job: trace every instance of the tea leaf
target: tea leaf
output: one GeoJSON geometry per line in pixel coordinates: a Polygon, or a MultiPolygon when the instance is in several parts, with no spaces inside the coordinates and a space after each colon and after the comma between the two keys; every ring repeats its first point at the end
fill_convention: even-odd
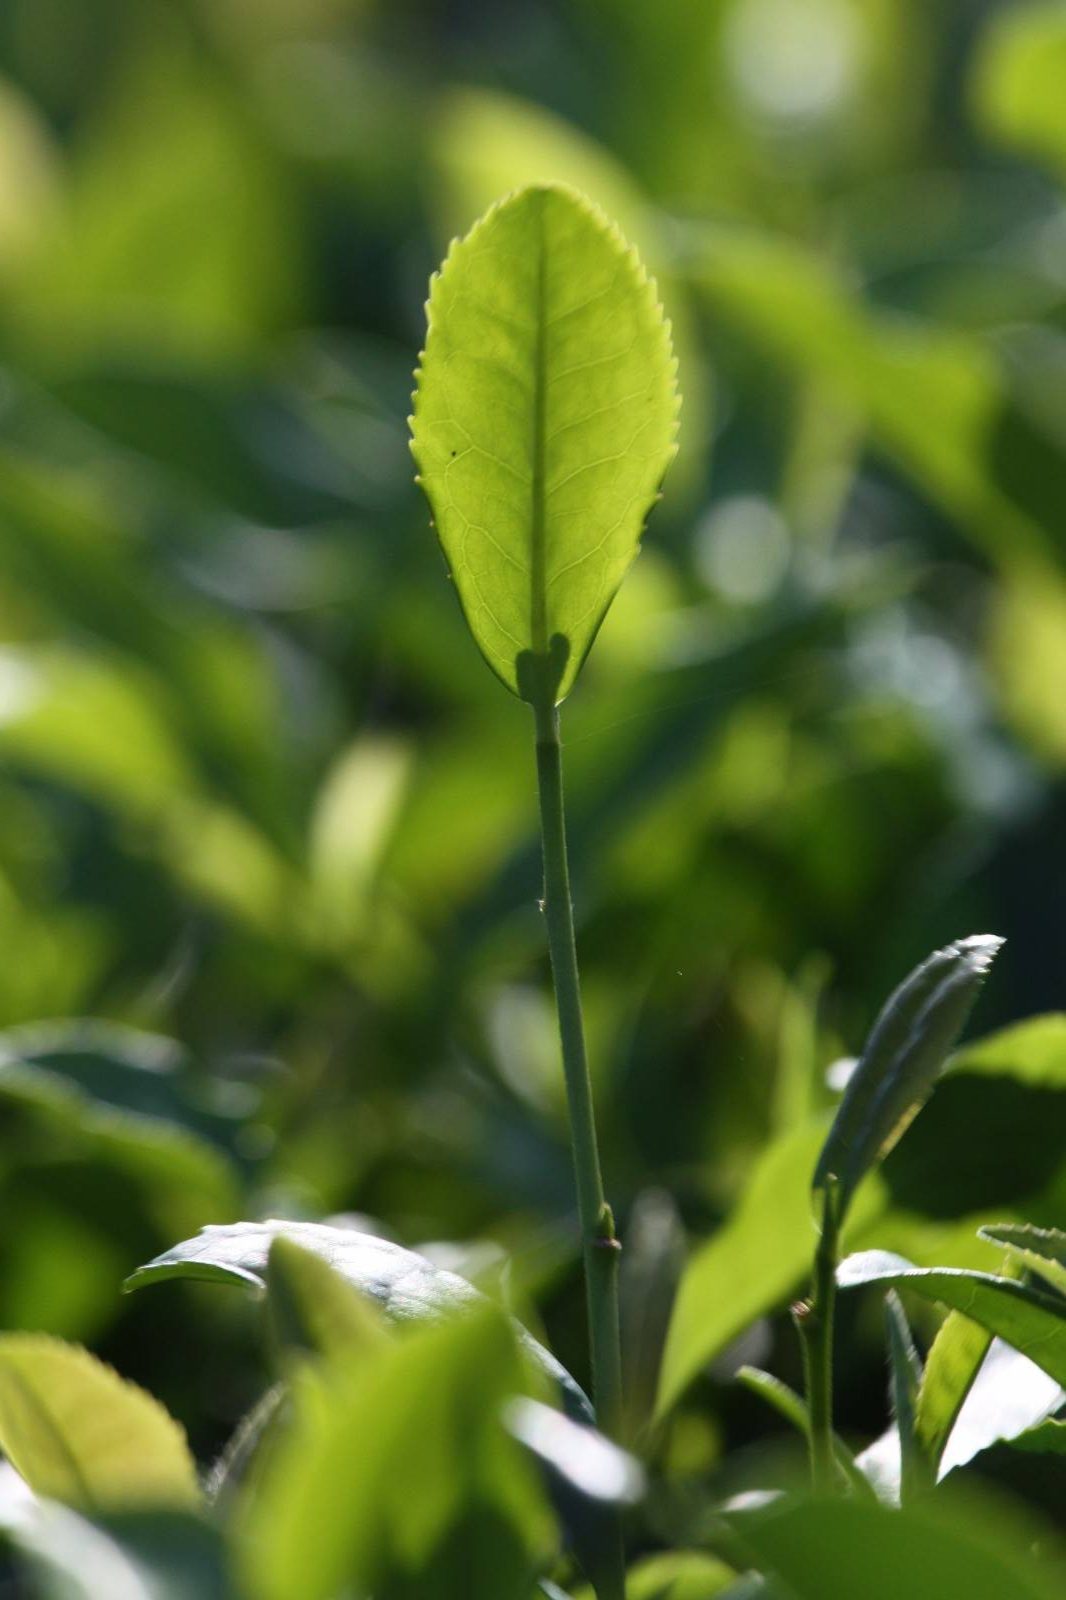
{"type": "Polygon", "coordinates": [[[164,1510],[127,1512],[91,1519],[55,1502],[39,1501],[32,1515],[19,1519],[7,1532],[33,1587],[16,1590],[39,1600],[172,1600],[235,1600],[227,1575],[226,1552],[220,1528],[187,1512],[164,1510]]]}
{"type": "Polygon", "coordinates": [[[1053,1288],[1066,1295],[1066,1232],[1056,1229],[1042,1229],[1029,1224],[998,1224],[983,1226],[978,1230],[981,1237],[1003,1246],[1014,1260],[1036,1273],[1053,1288]]]}
{"type": "MultiPolygon", "coordinates": [[[[197,1237],[185,1240],[138,1269],[124,1283],[127,1291],[172,1278],[189,1278],[266,1287],[270,1247],[279,1235],[324,1259],[339,1274],[380,1308],[389,1321],[401,1323],[432,1320],[487,1304],[485,1297],[462,1276],[436,1268],[421,1255],[373,1235],[322,1224],[270,1220],[206,1226],[197,1237]]],[[[593,1421],[591,1405],[578,1384],[550,1352],[519,1327],[519,1339],[530,1361],[559,1388],[567,1412],[578,1420],[593,1421]]]]}
{"type": "Polygon", "coordinates": [[[762,1566],[770,1568],[796,1600],[826,1600],[827,1596],[861,1596],[866,1600],[945,1600],[945,1596],[966,1596],[969,1600],[1052,1600],[1060,1591],[1061,1574],[1032,1558],[1012,1519],[967,1515],[965,1507],[954,1508],[950,1519],[923,1506],[898,1510],[853,1500],[815,1501],[789,1497],[757,1511],[730,1511],[727,1519],[762,1566]]]}
{"type": "Polygon", "coordinates": [[[88,1511],[150,1507],[193,1508],[201,1501],[194,1464],[182,1429],[148,1393],[124,1379],[85,1350],[40,1334],[10,1334],[0,1337],[0,1448],[37,1494],[88,1511]]]}
{"type": "Polygon", "coordinates": [[[870,1250],[850,1256],[839,1266],[836,1279],[841,1290],[873,1284],[909,1289],[923,1298],[956,1309],[1005,1340],[1062,1385],[1066,1385],[1066,1299],[1017,1281],[974,1270],[954,1268],[919,1268],[903,1258],[886,1251],[870,1250]]]}
{"type": "MultiPolygon", "coordinates": [[[[772,1310],[796,1290],[809,1268],[812,1242],[810,1219],[805,1201],[811,1167],[825,1141],[826,1118],[820,1114],[773,1141],[759,1157],[734,1210],[721,1228],[693,1254],[683,1275],[671,1319],[660,1373],[657,1409],[660,1416],[673,1405],[701,1369],[762,1314],[772,1310]]],[[[885,1194],[876,1186],[863,1193],[848,1220],[852,1238],[884,1208],[885,1194]]]]}
{"type": "Polygon", "coordinates": [[[506,1320],[489,1307],[470,1316],[391,1341],[370,1359],[330,1365],[328,1381],[305,1381],[296,1386],[294,1421],[273,1450],[239,1536],[248,1589],[263,1600],[327,1600],[339,1593],[426,1594],[445,1600],[490,1593],[512,1600],[528,1595],[548,1524],[534,1478],[500,1421],[500,1409],[522,1381],[516,1347],[506,1320]]]}
{"type": "Polygon", "coordinates": [[[965,1020],[989,968],[1003,941],[995,936],[979,935],[966,938],[933,953],[895,990],[877,1018],[847,1088],[815,1170],[813,1189],[823,1189],[830,1174],[838,1178],[841,1209],[845,1208],[859,1180],[891,1150],[930,1094],[936,1077],[965,1020]]]}
{"type": "Polygon", "coordinates": [[[916,1410],[922,1367],[899,1296],[891,1289],[886,1297],[886,1322],[890,1369],[890,1389],[893,1415],[900,1440],[901,1460],[900,1500],[906,1502],[914,1492],[932,1481],[927,1462],[916,1436],[916,1410]]]}
{"type": "Polygon", "coordinates": [[[958,1311],[951,1311],[939,1329],[928,1354],[917,1397],[915,1424],[915,1433],[924,1455],[930,1462],[935,1473],[962,1406],[973,1385],[992,1339],[990,1331],[958,1311]]]}
{"type": "MultiPolygon", "coordinates": [[[[628,1569],[626,1576],[626,1600],[710,1600],[720,1596],[724,1600],[736,1576],[735,1571],[716,1557],[700,1551],[681,1549],[658,1553],[641,1559],[628,1569]]],[[[595,1600],[590,1589],[580,1589],[573,1600],[595,1600]]]]}
{"type": "Polygon", "coordinates": [[[1066,171],[1066,117],[1061,90],[1066,67],[1066,15],[1059,3],[1037,3],[1007,9],[995,18],[984,34],[975,60],[971,88],[977,116],[991,135],[1005,144],[1044,161],[1061,175],[1066,171]]]}
{"type": "Polygon", "coordinates": [[[678,404],[669,330],[646,273],[615,227],[577,192],[560,185],[537,185],[497,203],[450,252],[431,285],[427,336],[414,399],[412,445],[439,538],[472,633],[486,660],[507,687],[522,698],[560,701],[568,694],[618,586],[637,552],[642,529],[674,452],[678,404]]]}
{"type": "MultiPolygon", "coordinates": [[[[810,1428],[809,1406],[803,1398],[776,1376],[751,1366],[744,1366],[737,1371],[736,1380],[771,1406],[804,1437],[808,1437],[810,1428]]],[[[869,1482],[857,1465],[853,1453],[835,1433],[832,1442],[835,1461],[859,1495],[871,1496],[873,1491],[869,1482]]]]}
{"type": "Polygon", "coordinates": [[[296,1349],[328,1356],[359,1348],[374,1350],[388,1337],[375,1307],[320,1255],[280,1233],[271,1242],[267,1266],[268,1307],[273,1331],[282,1349],[296,1349]]]}

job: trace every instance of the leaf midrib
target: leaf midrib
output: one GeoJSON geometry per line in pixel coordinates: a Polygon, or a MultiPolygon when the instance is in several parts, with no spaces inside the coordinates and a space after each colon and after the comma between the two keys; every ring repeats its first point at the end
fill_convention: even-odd
{"type": "Polygon", "coordinates": [[[15,1366],[9,1365],[6,1370],[7,1379],[15,1387],[30,1410],[35,1413],[54,1442],[59,1456],[65,1463],[72,1479],[76,1486],[80,1508],[92,1510],[97,1502],[84,1472],[79,1458],[53,1414],[32,1385],[15,1366]]]}
{"type": "Polygon", "coordinates": [[[547,651],[546,546],[545,503],[546,424],[547,308],[547,270],[545,228],[545,213],[548,195],[542,191],[536,208],[537,226],[537,264],[534,354],[530,581],[531,585],[531,636],[535,656],[545,656],[547,651]]]}

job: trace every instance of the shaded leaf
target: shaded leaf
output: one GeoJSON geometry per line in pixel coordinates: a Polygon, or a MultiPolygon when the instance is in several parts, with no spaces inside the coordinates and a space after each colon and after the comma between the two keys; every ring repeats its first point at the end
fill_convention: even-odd
{"type": "MultiPolygon", "coordinates": [[[[388,1320],[401,1323],[435,1319],[487,1304],[486,1299],[475,1287],[457,1274],[439,1269],[419,1254],[376,1236],[322,1224],[272,1220],[205,1227],[197,1237],[184,1241],[138,1269],[125,1281],[127,1291],[176,1277],[265,1287],[270,1247],[279,1234],[321,1257],[338,1273],[379,1306],[388,1320]]],[[[532,1361],[560,1390],[567,1410],[582,1420],[593,1421],[588,1398],[561,1364],[525,1330],[519,1330],[520,1342],[532,1361]]]]}
{"type": "Polygon", "coordinates": [[[138,1600],[224,1600],[233,1594],[226,1576],[226,1559],[221,1533],[205,1521],[175,1512],[137,1512],[91,1521],[71,1509],[43,1501],[13,1529],[13,1541],[34,1583],[33,1593],[37,1600],[138,1600]]]}
{"type": "Polygon", "coordinates": [[[902,1503],[909,1501],[913,1494],[931,1482],[931,1474],[916,1435],[916,1410],[922,1367],[899,1296],[893,1289],[886,1296],[886,1326],[890,1368],[890,1388],[892,1412],[900,1442],[901,1463],[900,1498],[902,1503]]]}
{"type": "MultiPolygon", "coordinates": [[[[809,1438],[810,1426],[809,1407],[805,1399],[772,1374],[750,1366],[743,1366],[737,1371],[736,1380],[772,1407],[805,1438],[809,1438]]],[[[868,1495],[872,1492],[868,1481],[856,1464],[854,1456],[838,1435],[834,1434],[832,1442],[834,1456],[838,1465],[853,1487],[861,1494],[868,1495]]]]}
{"type": "Polygon", "coordinates": [[[850,1079],[813,1177],[814,1189],[823,1189],[830,1174],[840,1180],[839,1203],[844,1209],[859,1180],[891,1150],[931,1092],[936,1077],[965,1020],[1002,941],[995,936],[979,935],[963,939],[931,954],[890,996],[872,1028],[859,1062],[850,1079]]]}
{"type": "Polygon", "coordinates": [[[828,1595],[862,1596],[866,1600],[946,1600],[947,1596],[981,1600],[1050,1600],[1059,1593],[1063,1574],[1036,1562],[1011,1522],[1001,1528],[999,1518],[964,1516],[962,1507],[949,1521],[922,1506],[896,1510],[857,1501],[814,1501],[789,1498],[752,1512],[730,1511],[727,1520],[759,1562],[781,1578],[796,1600],[825,1600],[828,1595]]]}
{"type": "MultiPolygon", "coordinates": [[[[660,1375],[657,1409],[661,1416],[676,1400],[698,1372],[759,1316],[771,1310],[794,1293],[810,1267],[814,1238],[808,1203],[809,1173],[825,1140],[827,1119],[820,1115],[771,1142],[755,1163],[733,1212],[716,1234],[693,1254],[683,1275],[671,1320],[660,1375]]],[[[862,1191],[846,1223],[845,1238],[852,1237],[882,1211],[885,1196],[877,1183],[862,1191]]]]}
{"type": "Polygon", "coordinates": [[[421,482],[471,630],[487,661],[506,686],[523,698],[558,702],[569,692],[617,587],[638,550],[640,534],[675,448],[677,401],[669,333],[649,279],[617,230],[575,190],[542,184],[522,190],[495,206],[449,254],[431,286],[427,337],[415,395],[411,434],[421,482]]]}
{"type": "Polygon", "coordinates": [[[200,1503],[195,1467],[182,1429],[149,1394],[124,1379],[85,1350],[42,1335],[10,1334],[0,1337],[0,1447],[36,1493],[81,1509],[100,1510],[155,1506],[186,1508],[200,1503]]]}
{"type": "Polygon", "coordinates": [[[609,1575],[617,1558],[619,1535],[619,1508],[637,1503],[645,1493],[645,1476],[637,1460],[592,1428],[573,1422],[559,1412],[534,1400],[518,1397],[507,1404],[503,1415],[508,1432],[531,1453],[541,1470],[546,1489],[562,1523],[566,1539],[585,1574],[595,1582],[600,1574],[609,1575]]]}

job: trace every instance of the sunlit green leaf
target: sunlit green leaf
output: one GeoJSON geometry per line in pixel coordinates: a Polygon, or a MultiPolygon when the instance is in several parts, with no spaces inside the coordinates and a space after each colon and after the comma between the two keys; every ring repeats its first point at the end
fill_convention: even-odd
{"type": "Polygon", "coordinates": [[[193,1461],[181,1429],[150,1394],[128,1382],[83,1349],[40,1335],[7,1334],[0,1337],[0,1447],[33,1489],[40,1494],[81,1509],[103,1510],[153,1506],[183,1508],[196,1506],[200,1497],[193,1461]]]}
{"type": "Polygon", "coordinates": [[[266,1279],[271,1326],[281,1347],[308,1351],[328,1357],[361,1348],[375,1350],[388,1335],[374,1304],[355,1288],[350,1280],[332,1267],[323,1255],[305,1248],[282,1233],[272,1240],[268,1257],[266,1279]]]}
{"type": "Polygon", "coordinates": [[[876,1020],[846,1091],[816,1168],[813,1183],[815,1190],[823,1188],[831,1175],[839,1181],[839,1203],[844,1209],[861,1177],[889,1153],[931,1092],[937,1075],[966,1018],[994,958],[1003,941],[993,936],[975,935],[932,953],[892,994],[876,1020]]]}
{"type": "MultiPolygon", "coordinates": [[[[668,1410],[695,1375],[757,1317],[774,1309],[798,1288],[809,1268],[815,1241],[809,1202],[810,1171],[825,1140],[827,1119],[819,1115],[772,1142],[757,1161],[733,1213],[713,1237],[693,1255],[682,1278],[665,1347],[659,1386],[658,1413],[668,1410]]],[[[876,1182],[859,1194],[848,1220],[851,1237],[882,1210],[886,1198],[876,1182]]]]}
{"type": "Polygon", "coordinates": [[[449,254],[430,291],[427,338],[415,396],[412,436],[422,484],[471,630],[489,665],[516,695],[560,701],[569,691],[619,583],[637,552],[640,534],[675,448],[677,400],[669,335],[651,283],[616,229],[575,191],[549,184],[523,190],[492,209],[449,254]]]}
{"type": "Polygon", "coordinates": [[[886,1251],[870,1250],[847,1257],[838,1268],[837,1281],[842,1290],[874,1284],[910,1290],[923,1298],[956,1309],[1006,1341],[1066,1387],[1066,1298],[1013,1280],[978,1271],[952,1268],[919,1268],[903,1258],[886,1251]]]}
{"type": "Polygon", "coordinates": [[[963,1404],[971,1390],[992,1339],[991,1332],[959,1311],[951,1311],[942,1324],[929,1350],[919,1387],[916,1406],[915,1433],[923,1453],[935,1472],[963,1404]]]}
{"type": "MultiPolygon", "coordinates": [[[[724,1596],[736,1576],[735,1571],[716,1557],[701,1551],[680,1549],[645,1557],[629,1568],[626,1575],[626,1600],[712,1600],[718,1596],[724,1596]]],[[[591,1590],[583,1589],[575,1593],[574,1600],[594,1600],[591,1590]]]]}
{"type": "Polygon", "coordinates": [[[536,1557],[549,1533],[531,1471],[501,1424],[501,1407],[522,1381],[517,1352],[506,1321],[491,1310],[421,1330],[344,1369],[333,1365],[329,1384],[307,1381],[297,1386],[295,1421],[272,1453],[264,1482],[241,1529],[241,1561],[253,1592],[263,1600],[328,1600],[343,1588],[359,1594],[379,1585],[385,1594],[431,1592],[442,1599],[524,1600],[531,1587],[536,1557]]]}

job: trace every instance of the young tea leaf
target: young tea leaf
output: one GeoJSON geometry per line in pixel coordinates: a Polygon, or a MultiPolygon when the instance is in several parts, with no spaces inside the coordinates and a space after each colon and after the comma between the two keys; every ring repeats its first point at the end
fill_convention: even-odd
{"type": "MultiPolygon", "coordinates": [[[[807,1439],[810,1431],[810,1413],[807,1401],[776,1376],[752,1366],[743,1366],[737,1371],[736,1380],[772,1407],[783,1418],[807,1439]]],[[[839,1436],[834,1433],[832,1443],[835,1461],[854,1491],[862,1497],[870,1498],[874,1495],[870,1483],[856,1463],[853,1453],[839,1436]]]]}
{"type": "MultiPolygon", "coordinates": [[[[683,1274],[670,1321],[659,1380],[657,1415],[663,1416],[697,1374],[754,1321],[794,1293],[810,1268],[811,1224],[805,1200],[811,1168],[825,1140],[827,1119],[819,1114],[773,1140],[757,1159],[734,1209],[724,1225],[693,1254],[683,1274]],[[722,1293],[722,1284],[729,1284],[729,1294],[722,1293]]],[[[887,1199],[882,1183],[876,1180],[862,1190],[848,1218],[844,1238],[854,1243],[883,1210],[887,1199]]]]}
{"type": "Polygon", "coordinates": [[[862,1176],[888,1154],[931,1093],[936,1078],[966,1018],[1002,941],[996,936],[976,935],[956,942],[930,955],[892,994],[876,1020],[858,1064],[851,1077],[814,1173],[813,1189],[822,1190],[831,1174],[839,1181],[839,1205],[844,1209],[862,1176]]]}
{"type": "Polygon", "coordinates": [[[532,1467],[504,1428],[500,1412],[523,1378],[511,1327],[488,1305],[465,1318],[415,1330],[409,1338],[390,1341],[369,1359],[341,1360],[295,1386],[293,1421],[267,1463],[262,1484],[238,1529],[238,1555],[250,1592],[263,1600],[332,1600],[337,1594],[430,1595],[445,1600],[492,1595],[500,1600],[520,1600],[529,1594],[550,1530],[532,1467]]]}
{"type": "Polygon", "coordinates": [[[916,1411],[922,1368],[901,1301],[895,1290],[889,1290],[886,1299],[886,1327],[890,1366],[890,1387],[892,1410],[899,1436],[901,1453],[901,1502],[906,1503],[915,1491],[930,1485],[932,1477],[916,1435],[916,1411]]]}
{"type": "Polygon", "coordinates": [[[427,336],[414,398],[412,447],[441,544],[473,635],[488,663],[508,688],[524,699],[558,703],[568,694],[618,586],[637,552],[642,529],[675,449],[678,403],[670,335],[652,283],[616,228],[577,191],[548,184],[525,188],[494,206],[450,252],[431,284],[427,336]]]}
{"type": "Polygon", "coordinates": [[[942,1324],[930,1348],[918,1392],[915,1421],[915,1433],[923,1454],[935,1474],[961,1408],[971,1389],[987,1353],[992,1339],[991,1331],[957,1311],[951,1311],[942,1324]]]}
{"type": "Polygon", "coordinates": [[[90,1512],[152,1507],[192,1510],[201,1502],[195,1467],[182,1429],[148,1393],[125,1380],[85,1350],[41,1334],[11,1334],[0,1337],[0,1448],[34,1491],[49,1499],[90,1512]]]}
{"type": "Polygon", "coordinates": [[[267,1303],[272,1330],[281,1350],[293,1349],[327,1357],[360,1348],[374,1350],[389,1336],[376,1307],[322,1256],[279,1233],[271,1243],[267,1266],[267,1303]]]}
{"type": "Polygon", "coordinates": [[[1053,1288],[1066,1295],[1066,1232],[1056,1229],[1043,1229],[1027,1224],[999,1224],[984,1226],[978,1230],[981,1237],[1003,1246],[1018,1264],[1031,1270],[1053,1288]]]}
{"type": "Polygon", "coordinates": [[[856,1253],[843,1261],[837,1271],[837,1286],[843,1290],[874,1284],[910,1290],[925,1299],[956,1309],[1012,1345],[1062,1385],[1066,1385],[1066,1299],[1054,1293],[986,1272],[955,1268],[919,1268],[900,1256],[879,1249],[856,1253]]]}

